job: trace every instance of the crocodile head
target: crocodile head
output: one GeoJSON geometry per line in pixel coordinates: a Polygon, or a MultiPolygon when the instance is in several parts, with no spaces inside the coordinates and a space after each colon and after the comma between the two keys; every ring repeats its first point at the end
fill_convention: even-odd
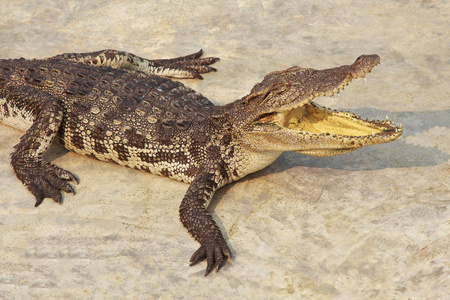
{"type": "Polygon", "coordinates": [[[352,113],[337,111],[320,106],[311,100],[321,95],[332,95],[342,89],[353,79],[363,77],[381,61],[378,55],[362,55],[352,64],[324,70],[317,70],[298,67],[292,67],[283,71],[272,72],[266,76],[263,81],[255,86],[249,95],[229,105],[233,125],[240,135],[243,142],[254,149],[265,151],[292,151],[315,156],[331,156],[346,153],[365,146],[393,141],[402,134],[402,126],[396,126],[387,119],[382,121],[364,119],[352,113]]]}

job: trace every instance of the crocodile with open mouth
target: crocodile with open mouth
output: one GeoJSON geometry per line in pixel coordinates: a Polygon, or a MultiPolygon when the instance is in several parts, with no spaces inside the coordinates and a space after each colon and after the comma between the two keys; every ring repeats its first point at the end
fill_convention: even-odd
{"type": "Polygon", "coordinates": [[[270,165],[284,151],[292,151],[315,156],[331,156],[349,152],[365,146],[393,141],[402,134],[402,126],[395,126],[390,120],[376,121],[364,120],[355,114],[328,109],[312,102],[316,96],[335,94],[353,79],[362,77],[381,61],[378,55],[362,55],[352,64],[323,70],[295,67],[269,74],[243,98],[223,106],[217,106],[200,94],[171,78],[201,78],[201,74],[216,70],[210,66],[219,59],[211,57],[201,59],[202,51],[187,56],[170,59],[150,60],[125,52],[113,50],[105,50],[89,53],[67,53],[44,59],[12,59],[0,61],[0,122],[25,131],[11,156],[11,163],[16,175],[36,198],[36,207],[46,198],[51,198],[58,203],[62,203],[62,192],[76,193],[69,181],[79,182],[73,174],[42,159],[43,155],[55,140],[69,150],[98,159],[173,178],[190,184],[179,209],[181,223],[201,245],[191,258],[191,265],[207,260],[206,275],[214,269],[219,270],[232,255],[218,225],[206,210],[215,191],[222,186],[270,165]]]}

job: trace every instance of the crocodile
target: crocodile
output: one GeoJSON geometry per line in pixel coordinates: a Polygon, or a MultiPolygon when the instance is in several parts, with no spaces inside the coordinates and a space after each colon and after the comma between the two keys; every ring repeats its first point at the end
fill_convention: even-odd
{"type": "Polygon", "coordinates": [[[190,265],[194,265],[206,259],[206,276],[213,270],[219,271],[232,256],[230,249],[215,221],[206,209],[217,189],[269,165],[285,150],[316,156],[331,156],[346,153],[365,146],[393,141],[402,134],[402,127],[394,125],[390,120],[368,120],[349,112],[330,109],[310,101],[316,96],[336,94],[353,79],[364,77],[381,61],[378,55],[360,55],[353,64],[321,70],[297,67],[270,73],[243,98],[222,106],[215,105],[204,96],[172,78],[203,78],[200,74],[216,71],[211,65],[219,59],[212,57],[202,58],[202,50],[190,55],[169,59],[149,60],[127,52],[112,50],[104,50],[90,53],[67,53],[44,59],[5,59],[0,61],[0,122],[25,132],[11,154],[11,165],[16,175],[35,197],[37,208],[46,197],[62,204],[64,192],[76,194],[72,183],[80,183],[75,175],[43,159],[43,155],[54,141],[69,150],[98,159],[165,176],[190,184],[179,208],[180,222],[201,246],[190,258],[190,265]]]}

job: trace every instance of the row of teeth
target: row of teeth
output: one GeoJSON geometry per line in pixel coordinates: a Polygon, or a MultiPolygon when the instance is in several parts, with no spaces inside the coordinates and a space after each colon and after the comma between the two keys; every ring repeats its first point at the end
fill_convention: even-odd
{"type": "Polygon", "coordinates": [[[372,71],[370,70],[358,77],[352,78],[354,77],[349,77],[346,81],[339,86],[335,88],[331,91],[324,92],[313,95],[311,97],[305,100],[308,102],[315,98],[319,96],[332,96],[335,94],[339,95],[340,90],[343,90],[345,86],[347,86],[352,80],[357,78],[358,79],[362,78],[365,81],[367,81],[366,75],[372,71]]]}
{"type": "MultiPolygon", "coordinates": [[[[347,110],[343,111],[338,111],[340,110],[333,109],[314,103],[314,105],[319,106],[331,112],[338,113],[343,113],[348,117],[354,117],[361,120],[361,116],[360,115],[356,115],[347,110]]],[[[385,115],[385,119],[384,121],[376,120],[375,119],[369,120],[367,117],[364,121],[374,123],[379,122],[387,122],[392,124],[392,123],[389,119],[388,115],[385,115]]],[[[399,124],[398,128],[402,128],[402,124],[399,124]]],[[[318,95],[324,95],[324,93],[320,94],[318,95]]]]}
{"type": "MultiPolygon", "coordinates": [[[[352,81],[353,78],[351,78],[345,82],[331,91],[316,94],[311,97],[308,102],[314,98],[315,98],[322,95],[325,96],[332,96],[335,94],[338,96],[340,96],[339,92],[352,81]]],[[[366,118],[365,122],[380,122],[382,121],[372,119],[371,121],[367,118],[366,118]]],[[[395,132],[398,133],[399,132],[399,128],[402,128],[402,124],[400,124],[395,128],[395,132]]],[[[345,112],[346,117],[347,116],[354,116],[354,114],[350,113],[347,109],[345,112]]],[[[324,107],[325,109],[338,113],[341,112],[337,110],[324,107]]],[[[385,122],[391,123],[388,116],[386,114],[384,123],[385,122]]],[[[367,73],[362,76],[363,81],[367,81],[367,78],[365,77],[367,73]]],[[[372,130],[372,137],[376,137],[376,135],[372,130]]],[[[357,119],[361,119],[360,115],[355,116],[357,119]]],[[[324,134],[322,133],[319,135],[331,135],[328,133],[324,134]]],[[[335,133],[331,136],[336,139],[336,137],[335,133]]],[[[387,138],[384,136],[379,136],[382,138],[387,138]]],[[[306,132],[305,133],[309,135],[309,134],[310,133],[306,132]]],[[[368,137],[366,136],[361,136],[364,137],[368,137]]],[[[358,138],[360,137],[355,137],[358,138]]]]}
{"type": "MultiPolygon", "coordinates": [[[[399,130],[396,126],[395,131],[396,134],[397,132],[398,134],[399,130]]],[[[372,130],[372,136],[375,137],[376,135],[372,130]]],[[[403,127],[401,125],[400,124],[399,128],[403,127]]]]}
{"type": "MultiPolygon", "coordinates": [[[[305,135],[318,136],[328,136],[333,138],[337,138],[338,136],[337,134],[328,132],[324,133],[318,133],[306,131],[301,130],[303,131],[298,131],[305,135]]],[[[352,136],[346,136],[342,135],[341,137],[360,138],[367,138],[371,136],[376,138],[377,134],[373,131],[372,131],[371,135],[352,136]]],[[[394,129],[397,134],[400,130],[398,129],[400,128],[401,130],[401,126],[400,125],[399,128],[394,129]]],[[[380,134],[381,135],[377,135],[383,138],[384,136],[380,134]]]]}
{"type": "MultiPolygon", "coordinates": [[[[340,96],[339,92],[344,89],[344,87],[348,85],[354,78],[351,78],[351,76],[348,80],[336,88],[331,91],[325,92],[318,95],[331,96],[332,96],[335,94],[337,94],[337,96],[340,96]]],[[[365,81],[367,81],[366,74],[370,73],[370,71],[368,72],[363,74],[362,77],[358,77],[358,79],[361,78],[365,81]]]]}
{"type": "MultiPolygon", "coordinates": [[[[331,112],[331,111],[335,113],[343,113],[348,117],[354,117],[357,119],[361,120],[361,116],[360,115],[356,115],[352,113],[347,110],[343,111],[337,111],[339,110],[329,108],[324,106],[319,106],[321,107],[331,112]]],[[[385,115],[385,120],[383,121],[373,119],[371,120],[368,118],[365,119],[365,122],[374,123],[383,123],[387,122],[388,123],[393,124],[389,119],[388,115],[385,115]]],[[[396,127],[401,128],[402,128],[402,124],[401,123],[396,127]]],[[[319,105],[317,104],[313,103],[316,105],[319,105]]],[[[397,133],[397,128],[396,131],[397,133]]]]}
{"type": "MultiPolygon", "coordinates": [[[[344,87],[348,85],[352,80],[354,78],[351,78],[336,88],[331,91],[318,94],[317,96],[323,95],[324,96],[332,96],[335,94],[338,96],[340,96],[339,92],[344,89],[344,87]]],[[[372,119],[371,121],[367,118],[366,118],[365,122],[380,122],[382,121],[372,119]]],[[[402,128],[402,124],[398,124],[400,125],[394,129],[396,133],[400,130],[397,129],[402,128]]],[[[345,112],[346,116],[352,116],[354,115],[347,110],[345,112]]],[[[364,81],[367,81],[367,78],[365,77],[367,73],[370,73],[370,71],[361,76],[364,81]]],[[[385,121],[383,122],[387,122],[391,123],[387,115],[385,117],[385,121]]],[[[325,107],[327,109],[331,111],[331,110],[337,113],[339,112],[338,110],[332,109],[325,107]]],[[[361,119],[360,115],[355,116],[357,119],[361,119]]],[[[374,132],[372,132],[372,136],[376,136],[374,132]]]]}
{"type": "MultiPolygon", "coordinates": [[[[305,136],[309,138],[319,138],[328,137],[341,140],[343,139],[354,140],[369,139],[373,137],[377,137],[383,139],[389,139],[392,137],[384,135],[379,135],[377,136],[373,131],[371,135],[359,136],[339,136],[339,137],[335,134],[326,133],[322,133],[316,134],[318,133],[312,133],[305,131],[301,131],[301,133],[305,136]]],[[[397,128],[395,131],[398,132],[397,128]]]]}
{"type": "MultiPolygon", "coordinates": [[[[328,96],[330,97],[336,94],[340,97],[339,93],[341,89],[342,91],[346,85],[347,86],[352,80],[352,78],[351,78],[339,86],[335,88],[331,91],[316,93],[312,95],[308,98],[302,101],[299,105],[301,105],[307,103],[308,103],[315,98],[321,96],[328,96]]],[[[295,106],[294,109],[296,108],[295,106]]],[[[335,109],[334,111],[336,111],[335,109]]]]}

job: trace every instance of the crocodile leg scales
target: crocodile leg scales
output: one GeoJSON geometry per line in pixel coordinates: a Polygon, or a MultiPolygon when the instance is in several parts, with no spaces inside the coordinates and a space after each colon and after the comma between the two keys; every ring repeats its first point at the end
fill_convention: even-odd
{"type": "Polygon", "coordinates": [[[73,188],[67,181],[78,181],[73,174],[54,165],[42,159],[43,155],[54,140],[56,136],[63,117],[63,111],[61,107],[61,103],[46,93],[28,86],[14,86],[8,88],[7,98],[14,98],[10,102],[15,102],[18,109],[23,102],[35,102],[40,101],[40,107],[37,108],[37,114],[36,118],[31,126],[21,138],[19,143],[14,147],[14,151],[11,156],[11,164],[16,175],[36,198],[36,207],[42,203],[44,198],[51,198],[58,203],[62,203],[62,198],[61,191],[76,194],[73,188]]]}
{"type": "Polygon", "coordinates": [[[179,209],[180,219],[183,225],[188,231],[202,246],[190,258],[191,266],[203,261],[206,257],[207,265],[205,276],[207,276],[215,267],[217,272],[227,259],[232,257],[231,252],[219,228],[211,215],[207,212],[206,207],[218,186],[215,176],[211,174],[199,176],[192,182],[184,197],[179,209]]]}
{"type": "Polygon", "coordinates": [[[161,59],[151,60],[143,58],[128,52],[113,50],[108,49],[94,52],[80,53],[67,53],[48,58],[51,59],[58,59],[76,62],[80,62],[97,66],[105,66],[120,69],[124,69],[136,71],[141,71],[145,73],[150,74],[167,77],[178,78],[191,78],[202,79],[201,74],[216,71],[216,69],[209,66],[220,59],[214,57],[200,58],[203,54],[202,50],[192,54],[180,57],[168,59],[161,59]]]}

